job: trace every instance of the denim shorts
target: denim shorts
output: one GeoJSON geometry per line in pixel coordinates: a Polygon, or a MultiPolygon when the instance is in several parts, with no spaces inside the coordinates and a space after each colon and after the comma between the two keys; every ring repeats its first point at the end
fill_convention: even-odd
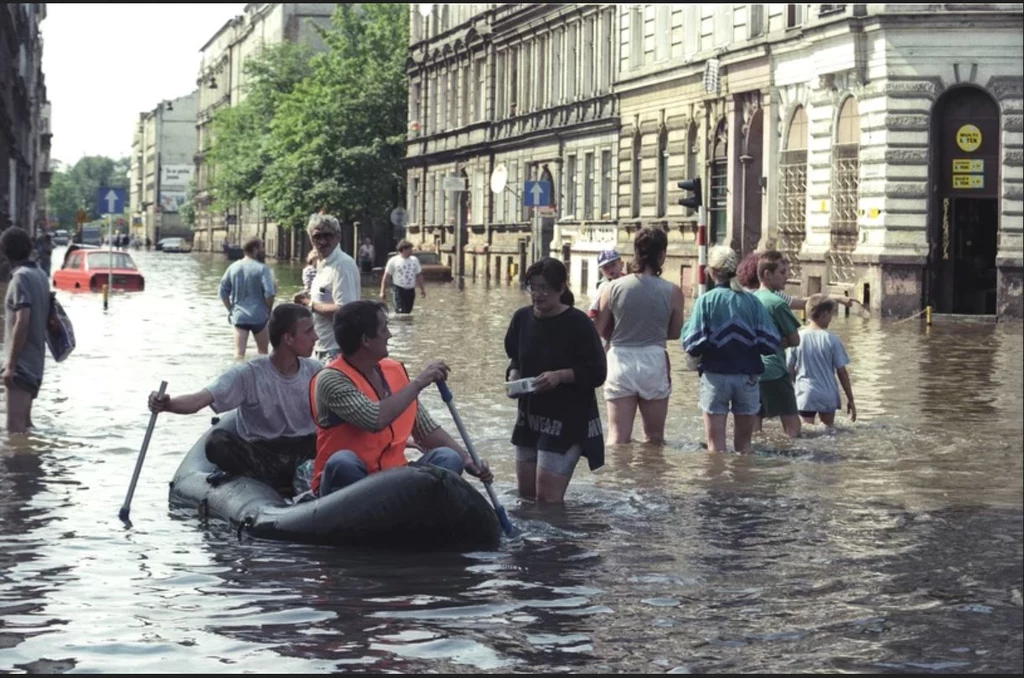
{"type": "Polygon", "coordinates": [[[242,330],[249,331],[254,334],[258,334],[263,331],[267,324],[266,322],[260,324],[240,323],[234,324],[235,328],[242,330]]]}
{"type": "Polygon", "coordinates": [[[758,415],[761,406],[760,398],[759,375],[710,373],[705,371],[700,380],[699,403],[700,407],[706,414],[723,415],[731,412],[735,415],[758,415]]]}

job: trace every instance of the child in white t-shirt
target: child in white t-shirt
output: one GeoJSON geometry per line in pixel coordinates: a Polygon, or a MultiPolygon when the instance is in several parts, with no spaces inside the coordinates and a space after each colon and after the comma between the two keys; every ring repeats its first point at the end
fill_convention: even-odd
{"type": "Polygon", "coordinates": [[[809,298],[806,305],[806,313],[810,321],[809,327],[800,330],[800,341],[798,346],[788,349],[788,367],[793,378],[798,410],[804,423],[813,424],[817,415],[826,426],[834,426],[835,411],[841,408],[841,399],[836,383],[837,376],[847,399],[847,410],[852,421],[856,421],[856,409],[849,375],[846,367],[849,363],[849,357],[839,337],[827,330],[838,309],[838,303],[826,295],[816,294],[809,298]]]}

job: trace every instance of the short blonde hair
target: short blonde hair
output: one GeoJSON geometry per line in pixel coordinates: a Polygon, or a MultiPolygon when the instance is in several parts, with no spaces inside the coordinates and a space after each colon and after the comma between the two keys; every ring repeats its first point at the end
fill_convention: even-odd
{"type": "Polygon", "coordinates": [[[307,255],[306,260],[308,265],[314,265],[319,259],[319,254],[316,249],[311,249],[307,255]]]}
{"type": "Polygon", "coordinates": [[[815,294],[808,298],[805,307],[806,314],[811,320],[816,321],[826,315],[834,315],[838,309],[838,303],[826,294],[815,294]]]}

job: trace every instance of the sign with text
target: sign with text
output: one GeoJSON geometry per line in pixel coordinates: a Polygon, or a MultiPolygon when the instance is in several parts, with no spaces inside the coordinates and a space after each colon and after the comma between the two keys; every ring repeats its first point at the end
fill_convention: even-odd
{"type": "Polygon", "coordinates": [[[177,213],[186,201],[188,187],[192,180],[194,171],[194,165],[162,165],[160,176],[160,196],[159,200],[162,211],[166,213],[177,213]]]}
{"type": "Polygon", "coordinates": [[[954,173],[982,173],[984,170],[984,159],[956,158],[952,160],[953,170],[954,173]]]}
{"type": "Polygon", "coordinates": [[[953,188],[956,189],[980,189],[984,188],[984,179],[983,175],[976,175],[954,174],[952,178],[953,188]]]}

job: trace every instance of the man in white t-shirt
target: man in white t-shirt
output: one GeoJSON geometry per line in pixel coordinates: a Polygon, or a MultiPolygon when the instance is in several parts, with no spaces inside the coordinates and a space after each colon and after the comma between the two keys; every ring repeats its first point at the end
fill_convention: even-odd
{"type": "Polygon", "coordinates": [[[236,433],[219,429],[212,430],[206,445],[206,457],[228,476],[244,476],[263,481],[283,494],[290,494],[296,466],[315,457],[316,430],[311,414],[309,394],[310,382],[323,366],[317,361],[310,359],[317,337],[310,310],[298,304],[286,303],[273,308],[269,324],[269,339],[273,349],[269,356],[261,356],[233,367],[205,388],[195,393],[174,397],[166,394],[160,399],[155,392],[150,395],[149,406],[153,412],[167,411],[177,414],[192,414],[208,406],[218,414],[237,408],[236,433]]]}
{"type": "Polygon", "coordinates": [[[423,297],[426,298],[426,293],[421,264],[416,257],[412,256],[413,244],[405,239],[398,243],[398,254],[392,257],[387,263],[381,283],[380,298],[384,301],[388,282],[393,283],[393,290],[395,309],[396,313],[405,314],[412,312],[418,286],[423,297]]]}
{"type": "Polygon", "coordinates": [[[324,364],[333,360],[340,352],[333,330],[333,318],[336,311],[344,304],[361,299],[361,276],[355,260],[340,248],[341,228],[337,218],[327,214],[314,214],[310,218],[307,228],[310,239],[320,258],[316,274],[311,284],[309,294],[298,293],[294,301],[308,306],[314,315],[314,324],[318,338],[316,345],[316,357],[324,364]]]}

